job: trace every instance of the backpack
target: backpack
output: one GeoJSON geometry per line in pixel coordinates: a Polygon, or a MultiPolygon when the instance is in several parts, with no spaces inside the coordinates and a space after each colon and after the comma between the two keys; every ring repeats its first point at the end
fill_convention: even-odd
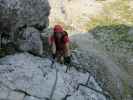
{"type": "Polygon", "coordinates": [[[68,36],[68,34],[65,30],[63,36],[61,39],[62,42],[64,42],[65,35],[66,36],[68,36]]]}

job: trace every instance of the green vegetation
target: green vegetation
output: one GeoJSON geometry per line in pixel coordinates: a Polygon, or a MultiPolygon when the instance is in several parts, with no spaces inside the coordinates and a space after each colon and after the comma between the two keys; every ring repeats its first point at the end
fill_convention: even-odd
{"type": "Polygon", "coordinates": [[[71,50],[77,49],[78,48],[78,44],[77,44],[74,42],[72,42],[70,46],[71,50]]]}
{"type": "Polygon", "coordinates": [[[133,50],[133,36],[130,36],[128,33],[128,32],[131,27],[130,26],[122,25],[124,24],[116,25],[115,25],[111,24],[113,25],[102,26],[98,26],[91,30],[90,30],[95,38],[100,41],[100,42],[103,46],[105,49],[106,50],[111,52],[109,53],[122,52],[120,53],[125,53],[132,52],[133,50]]]}
{"type": "Polygon", "coordinates": [[[133,90],[129,87],[129,85],[127,81],[123,81],[124,93],[123,98],[125,98],[125,100],[128,100],[129,96],[128,98],[129,94],[130,94],[133,95],[132,92],[133,94],[133,90]]]}
{"type": "Polygon", "coordinates": [[[7,52],[10,52],[6,49],[1,48],[0,51],[0,57],[3,57],[7,55],[7,52]]]}
{"type": "Polygon", "coordinates": [[[89,22],[88,22],[87,26],[88,30],[95,28],[97,26],[102,26],[117,25],[122,24],[130,26],[133,26],[133,9],[130,5],[130,0],[112,0],[112,2],[103,2],[105,1],[100,2],[104,5],[104,11],[101,15],[94,17],[93,16],[89,22]]]}
{"type": "Polygon", "coordinates": [[[122,51],[122,48],[133,51],[133,45],[132,47],[133,41],[133,35],[129,36],[131,35],[128,34],[130,29],[133,29],[133,9],[130,5],[131,0],[112,0],[111,2],[103,1],[99,0],[101,1],[97,1],[104,5],[104,11],[101,15],[94,17],[91,18],[91,19],[86,26],[87,26],[87,30],[92,32],[95,37],[95,38],[99,39],[108,51],[112,51],[113,53],[116,49],[120,48],[122,51]]]}
{"type": "Polygon", "coordinates": [[[123,22],[123,24],[129,24],[133,25],[133,12],[132,14],[133,10],[133,9],[130,4],[131,2],[131,0],[115,0],[115,1],[108,4],[106,3],[104,4],[105,8],[104,7],[105,12],[111,15],[111,16],[116,18],[119,22],[123,22]]]}
{"type": "Polygon", "coordinates": [[[10,46],[9,44],[7,48],[0,48],[0,58],[5,56],[8,55],[16,53],[15,52],[15,48],[14,47],[10,47],[10,46]]]}
{"type": "MultiPolygon", "coordinates": [[[[93,34],[94,38],[95,38],[99,41],[102,46],[103,49],[108,52],[108,54],[112,56],[116,62],[118,62],[123,68],[127,70],[128,74],[131,75],[132,71],[129,72],[128,70],[130,70],[130,66],[128,66],[127,59],[129,57],[133,55],[133,13],[133,7],[131,7],[131,6],[133,3],[131,0],[113,0],[109,2],[104,0],[105,1],[100,0],[97,1],[101,3],[104,5],[104,12],[98,16],[94,17],[91,18],[91,19],[86,26],[87,26],[87,30],[93,34]],[[131,31],[132,29],[132,32],[129,31],[131,31]],[[132,2],[132,4],[130,3],[132,2]]],[[[133,95],[132,93],[132,89],[129,88],[129,84],[127,81],[123,81],[123,91],[125,95],[122,96],[125,98],[127,98],[129,94],[133,95]]]]}
{"type": "MultiPolygon", "coordinates": [[[[90,20],[87,25],[87,30],[91,30],[98,26],[104,26],[117,25],[120,23],[119,21],[112,18],[111,17],[111,16],[104,15],[101,15],[91,18],[91,22],[90,20]]],[[[121,24],[122,24],[122,23],[121,22],[121,24]]]]}

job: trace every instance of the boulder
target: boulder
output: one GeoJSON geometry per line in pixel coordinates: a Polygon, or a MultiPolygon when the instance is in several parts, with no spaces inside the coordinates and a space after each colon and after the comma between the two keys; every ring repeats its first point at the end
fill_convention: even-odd
{"type": "MultiPolygon", "coordinates": [[[[106,55],[103,54],[103,55],[96,53],[98,52],[93,52],[81,50],[80,53],[78,50],[74,50],[76,51],[73,51],[73,56],[72,58],[74,59],[72,63],[78,68],[76,69],[84,69],[85,71],[89,71],[94,78],[95,76],[95,78],[101,87],[107,91],[111,94],[114,100],[132,100],[132,90],[133,91],[131,87],[133,87],[132,85],[133,83],[132,77],[129,77],[127,73],[121,69],[120,68],[117,64],[114,63],[112,59],[111,59],[106,55]],[[131,98],[131,99],[127,99],[127,98],[131,98]]],[[[132,72],[132,68],[131,59],[128,61],[130,61],[128,66],[130,66],[130,72],[132,72]]],[[[69,99],[72,100],[74,99],[69,99]]],[[[132,73],[131,75],[133,75],[132,73]]]]}
{"type": "Polygon", "coordinates": [[[43,42],[43,46],[44,54],[47,55],[51,54],[51,49],[49,44],[48,39],[52,34],[53,36],[53,28],[52,27],[44,29],[42,33],[41,32],[41,37],[43,42]]]}
{"type": "Polygon", "coordinates": [[[12,33],[13,33],[14,36],[15,31],[24,26],[24,25],[33,26],[41,30],[42,29],[46,28],[48,25],[49,20],[48,19],[50,8],[50,6],[48,0],[0,0],[0,26],[1,24],[0,30],[1,32],[5,32],[9,34],[12,33]]]}
{"type": "Polygon", "coordinates": [[[26,94],[22,93],[11,91],[9,94],[8,99],[11,100],[23,100],[25,95],[26,94]]]}
{"type": "Polygon", "coordinates": [[[128,32],[129,37],[130,36],[133,36],[133,28],[130,28],[128,32]]]}
{"type": "Polygon", "coordinates": [[[0,85],[0,99],[7,99],[9,91],[9,89],[5,87],[1,84],[0,85]]]}
{"type": "Polygon", "coordinates": [[[36,98],[31,96],[27,96],[23,99],[26,100],[40,100],[36,98]]]}
{"type": "Polygon", "coordinates": [[[41,33],[39,31],[32,27],[29,27],[25,29],[19,34],[20,36],[18,37],[20,37],[17,42],[19,44],[17,44],[20,50],[25,51],[27,51],[37,55],[42,55],[43,51],[43,44],[41,38],[41,33]]]}
{"type": "MultiPolygon", "coordinates": [[[[49,22],[48,18],[50,11],[50,6],[48,0],[0,0],[0,36],[3,34],[5,34],[9,36],[9,39],[5,41],[6,45],[4,45],[5,50],[0,56],[4,56],[10,54],[12,54],[17,51],[15,50],[29,51],[38,55],[42,54],[42,43],[37,36],[38,40],[35,40],[35,47],[33,47],[33,43],[29,42],[27,43],[26,44],[27,40],[25,42],[20,40],[22,40],[22,37],[20,36],[21,39],[20,39],[19,43],[16,43],[16,42],[19,37],[19,35],[20,31],[21,31],[27,27],[24,26],[33,27],[40,31],[45,29],[48,26],[49,22]],[[8,41],[10,41],[10,44],[7,44],[8,41]]],[[[41,34],[39,32],[38,36],[41,34]]],[[[0,46],[1,48],[1,44],[0,46]]]]}

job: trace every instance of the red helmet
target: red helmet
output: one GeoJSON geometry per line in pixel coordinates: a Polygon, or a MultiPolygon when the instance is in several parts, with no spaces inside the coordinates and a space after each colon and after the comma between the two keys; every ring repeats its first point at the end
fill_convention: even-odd
{"type": "Polygon", "coordinates": [[[64,31],[61,25],[55,25],[54,28],[54,32],[62,32],[60,33],[64,32],[64,31]]]}

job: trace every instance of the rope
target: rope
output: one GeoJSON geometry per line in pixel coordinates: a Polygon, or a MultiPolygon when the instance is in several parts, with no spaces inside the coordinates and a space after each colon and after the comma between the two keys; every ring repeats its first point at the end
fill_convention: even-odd
{"type": "MultiPolygon", "coordinates": [[[[56,67],[56,66],[55,64],[56,74],[55,81],[53,86],[51,92],[49,99],[50,100],[52,100],[54,93],[55,92],[58,79],[58,71],[56,67]]],[[[51,66],[52,66],[53,68],[54,64],[53,62],[51,66]]]]}
{"type": "MultiPolygon", "coordinates": [[[[83,83],[78,84],[77,89],[78,90],[80,86],[83,86],[88,88],[94,91],[95,92],[100,94],[104,96],[110,100],[111,100],[112,97],[110,96],[108,92],[98,90],[87,85],[88,81],[89,83],[90,77],[92,75],[89,75],[88,79],[86,83],[87,84],[81,84],[83,83]]],[[[53,98],[54,92],[55,92],[58,79],[58,69],[56,68],[56,64],[55,66],[56,72],[56,76],[54,84],[52,88],[52,90],[50,96],[48,100],[52,100],[53,98]]],[[[55,62],[53,61],[51,65],[51,67],[53,67],[55,62]]],[[[70,64],[69,67],[67,66],[66,72],[69,70],[70,64]]],[[[66,100],[64,99],[68,97],[67,96],[63,99],[64,100],[66,100]]],[[[91,74],[88,70],[87,72],[91,74]]]]}

